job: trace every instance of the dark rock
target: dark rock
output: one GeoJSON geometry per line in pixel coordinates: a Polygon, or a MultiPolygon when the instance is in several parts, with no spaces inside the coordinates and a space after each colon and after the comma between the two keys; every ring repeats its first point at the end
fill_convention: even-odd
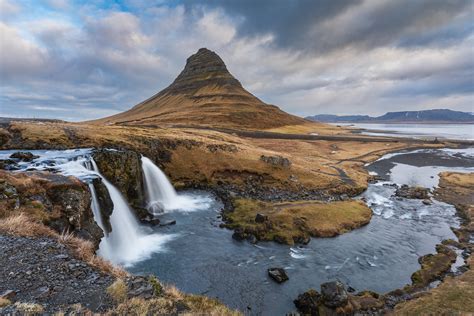
{"type": "Polygon", "coordinates": [[[341,282],[337,281],[334,281],[321,284],[321,290],[322,300],[324,305],[331,308],[335,308],[343,306],[347,304],[348,300],[348,294],[344,286],[341,282]]]}
{"type": "Polygon", "coordinates": [[[275,281],[278,283],[282,283],[288,280],[289,279],[284,269],[282,268],[270,268],[266,271],[268,271],[268,275],[275,281]]]}
{"type": "Polygon", "coordinates": [[[144,207],[143,202],[145,198],[142,167],[141,166],[141,156],[138,152],[130,151],[108,150],[102,149],[94,152],[93,157],[102,175],[119,189],[133,208],[140,208],[144,207]]]}
{"type": "Polygon", "coordinates": [[[291,162],[289,159],[279,156],[269,156],[261,155],[260,160],[266,163],[276,167],[288,168],[291,166],[291,162]]]}
{"type": "Polygon", "coordinates": [[[19,151],[12,154],[11,154],[9,158],[16,159],[21,160],[19,161],[29,162],[37,158],[39,158],[39,156],[34,155],[30,152],[23,152],[19,151]]]}
{"type": "Polygon", "coordinates": [[[258,223],[262,223],[268,220],[268,216],[260,214],[261,213],[257,213],[255,218],[255,222],[258,223]]]}
{"type": "Polygon", "coordinates": [[[320,302],[321,296],[316,290],[312,289],[311,289],[299,295],[297,299],[293,301],[298,310],[304,315],[318,316],[319,314],[319,308],[318,306],[320,302]]]}
{"type": "Polygon", "coordinates": [[[159,295],[162,290],[161,284],[154,277],[132,276],[126,280],[127,289],[127,293],[129,298],[137,297],[147,299],[151,298],[156,295],[159,295]]]}
{"type": "Polygon", "coordinates": [[[232,238],[236,240],[241,241],[245,240],[247,238],[247,234],[241,229],[239,229],[239,228],[235,230],[232,236],[232,238]]]}
{"type": "Polygon", "coordinates": [[[172,220],[167,222],[166,222],[162,224],[159,225],[161,226],[167,226],[174,225],[176,224],[176,220],[172,220]]]}
{"type": "Polygon", "coordinates": [[[50,221],[49,225],[59,232],[64,232],[66,231],[73,232],[84,239],[94,242],[97,246],[103,236],[103,231],[95,222],[93,213],[91,209],[91,196],[88,187],[78,180],[72,181],[66,185],[64,182],[58,182],[53,180],[48,184],[46,193],[49,200],[57,207],[59,206],[63,213],[63,216],[50,221]]]}
{"type": "Polygon", "coordinates": [[[207,145],[207,149],[211,152],[214,153],[218,151],[222,151],[234,153],[238,151],[238,149],[236,145],[232,144],[211,144],[207,145]]]}
{"type": "Polygon", "coordinates": [[[461,254],[464,259],[467,259],[471,254],[471,250],[467,248],[463,250],[461,254]]]}
{"type": "Polygon", "coordinates": [[[421,202],[425,205],[431,205],[432,204],[431,200],[427,199],[425,199],[421,202]]]}
{"type": "Polygon", "coordinates": [[[247,241],[248,241],[253,244],[256,244],[258,241],[255,235],[251,234],[247,237],[247,241]]]}
{"type": "Polygon", "coordinates": [[[0,170],[0,193],[0,200],[8,199],[8,203],[1,205],[9,212],[24,206],[33,207],[37,217],[42,217],[45,224],[60,233],[67,232],[72,233],[84,239],[91,240],[97,247],[104,234],[95,221],[91,206],[91,195],[88,186],[75,178],[45,172],[19,173],[13,173],[0,170]],[[14,187],[23,182],[21,189],[14,187]],[[27,179],[29,181],[17,181],[27,179]]]}
{"type": "Polygon", "coordinates": [[[160,220],[159,218],[155,218],[151,215],[149,215],[144,218],[141,219],[141,222],[149,225],[154,226],[158,225],[163,226],[163,225],[164,224],[160,225],[160,220]]]}
{"type": "Polygon", "coordinates": [[[428,200],[429,198],[429,194],[430,190],[428,188],[418,187],[410,187],[406,185],[402,185],[401,187],[396,190],[395,194],[396,196],[411,199],[417,199],[428,200]]]}
{"type": "Polygon", "coordinates": [[[4,291],[1,295],[0,293],[0,298],[7,299],[11,301],[13,300],[16,295],[16,292],[12,290],[8,290],[4,291]]]}
{"type": "Polygon", "coordinates": [[[356,291],[353,287],[349,286],[347,288],[347,292],[352,293],[354,293],[356,291]]]}
{"type": "Polygon", "coordinates": [[[311,237],[308,235],[305,235],[301,236],[294,236],[293,239],[294,243],[302,244],[306,245],[307,244],[311,241],[311,237]]]}
{"type": "Polygon", "coordinates": [[[8,170],[12,171],[14,170],[18,170],[19,168],[17,162],[11,159],[7,159],[3,160],[0,160],[0,169],[8,170]]]}

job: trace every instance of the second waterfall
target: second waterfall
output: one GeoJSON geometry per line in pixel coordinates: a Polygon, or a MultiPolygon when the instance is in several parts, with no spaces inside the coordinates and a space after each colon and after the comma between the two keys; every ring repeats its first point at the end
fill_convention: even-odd
{"type": "Polygon", "coordinates": [[[178,194],[162,170],[152,162],[149,158],[142,156],[141,160],[142,164],[147,202],[147,209],[155,215],[175,210],[186,211],[191,211],[208,208],[209,200],[186,194],[178,194]]]}

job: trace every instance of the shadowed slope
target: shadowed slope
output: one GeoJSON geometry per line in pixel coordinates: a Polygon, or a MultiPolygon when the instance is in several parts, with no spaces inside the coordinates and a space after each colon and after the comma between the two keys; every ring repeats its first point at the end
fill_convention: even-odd
{"type": "Polygon", "coordinates": [[[216,127],[235,127],[251,129],[263,129],[274,128],[287,125],[294,125],[306,123],[304,119],[288,114],[275,106],[266,104],[244,89],[239,81],[230,74],[225,64],[217,54],[205,48],[201,48],[197,53],[188,58],[184,69],[170,86],[148,99],[125,112],[109,117],[95,121],[95,123],[130,125],[152,125],[157,124],[186,125],[216,127]]]}

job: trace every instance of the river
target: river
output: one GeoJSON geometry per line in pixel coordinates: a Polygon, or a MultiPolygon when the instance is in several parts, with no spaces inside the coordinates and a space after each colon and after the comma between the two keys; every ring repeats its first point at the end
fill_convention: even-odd
{"type": "MultiPolygon", "coordinates": [[[[431,205],[425,205],[420,201],[394,197],[395,185],[408,184],[435,187],[438,181],[437,173],[444,170],[455,170],[463,172],[474,172],[474,153],[472,149],[454,150],[446,149],[409,151],[387,155],[366,167],[373,174],[377,174],[382,180],[371,184],[359,198],[365,198],[374,215],[368,225],[334,238],[312,238],[308,245],[300,246],[281,245],[271,242],[262,242],[255,245],[245,242],[234,241],[231,237],[232,231],[219,227],[222,202],[210,192],[200,191],[179,192],[178,197],[193,201],[193,206],[174,207],[158,217],[164,222],[176,219],[176,225],[151,228],[139,225],[140,234],[154,236],[159,245],[151,245],[146,254],[126,263],[128,271],[139,274],[155,274],[163,282],[173,284],[186,292],[216,297],[229,306],[257,315],[281,315],[295,310],[292,301],[301,293],[311,288],[319,289],[321,283],[337,279],[359,291],[367,289],[383,293],[409,284],[411,274],[419,269],[418,257],[435,251],[435,245],[448,238],[457,239],[450,228],[460,225],[453,206],[434,200],[431,205]],[[271,267],[284,267],[291,279],[283,284],[277,284],[268,277],[267,269],[271,267]]],[[[86,182],[98,174],[85,167],[90,159],[90,149],[62,151],[34,151],[40,158],[22,165],[23,170],[55,170],[64,174],[77,176],[86,182]]],[[[0,151],[0,159],[5,158],[13,151],[0,151]]],[[[120,254],[115,253],[112,259],[120,261],[120,254]]]]}

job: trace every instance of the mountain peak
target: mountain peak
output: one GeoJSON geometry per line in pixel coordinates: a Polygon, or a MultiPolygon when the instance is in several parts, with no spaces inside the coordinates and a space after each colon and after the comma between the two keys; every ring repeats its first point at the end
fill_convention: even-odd
{"type": "Polygon", "coordinates": [[[239,81],[229,72],[223,60],[214,52],[206,48],[201,48],[187,59],[185,67],[171,85],[125,112],[96,121],[98,123],[132,125],[183,125],[248,129],[265,129],[289,125],[306,124],[306,120],[281,111],[278,107],[264,103],[259,99],[243,88],[239,81]]]}
{"type": "Polygon", "coordinates": [[[232,76],[228,70],[223,60],[214,52],[206,48],[200,48],[196,53],[192,55],[187,59],[185,67],[172,84],[168,87],[166,92],[177,92],[181,93],[186,92],[195,92],[201,87],[210,85],[221,86],[236,86],[240,88],[242,87],[239,81],[232,76]]]}

